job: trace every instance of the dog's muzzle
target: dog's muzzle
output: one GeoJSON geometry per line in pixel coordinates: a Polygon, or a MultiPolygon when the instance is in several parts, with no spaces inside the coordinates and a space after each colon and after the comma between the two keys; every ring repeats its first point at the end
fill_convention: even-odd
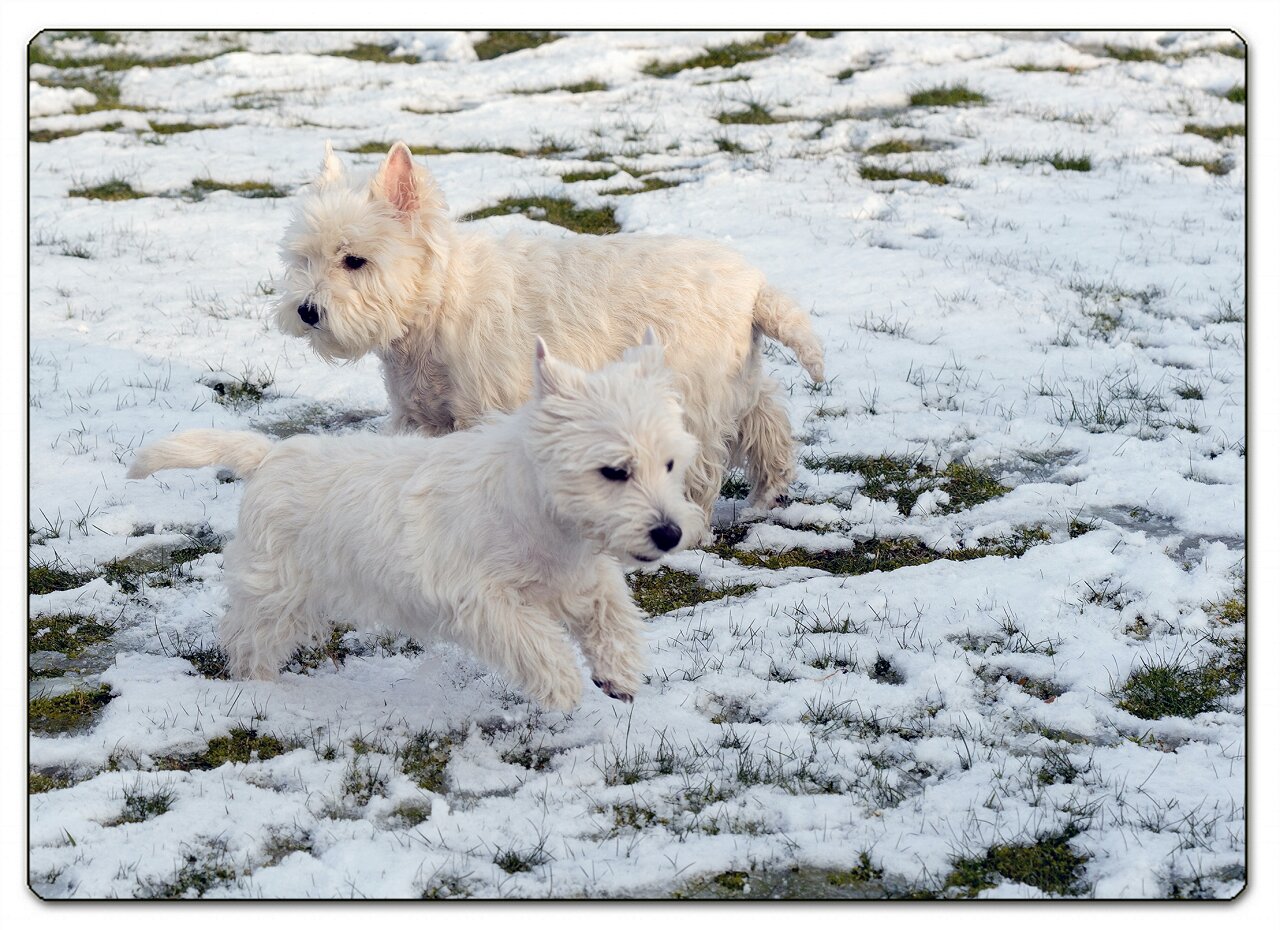
{"type": "Polygon", "coordinates": [[[305,300],[298,308],[298,314],[302,321],[308,325],[313,327],[318,324],[320,317],[320,311],[318,307],[309,300],[305,300]]]}

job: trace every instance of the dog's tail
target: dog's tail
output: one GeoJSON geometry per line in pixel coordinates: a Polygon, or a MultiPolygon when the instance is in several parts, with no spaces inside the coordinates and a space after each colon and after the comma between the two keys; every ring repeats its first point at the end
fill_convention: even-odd
{"type": "Polygon", "coordinates": [[[789,298],[769,285],[764,285],[757,296],[753,312],[753,322],[764,334],[790,348],[816,383],[825,380],[823,348],[812,330],[808,315],[789,298]]]}
{"type": "Polygon", "coordinates": [[[143,478],[162,469],[200,467],[214,464],[226,466],[240,477],[247,477],[255,471],[272,448],[274,442],[257,433],[203,429],[188,431],[141,448],[129,468],[126,478],[143,478]]]}

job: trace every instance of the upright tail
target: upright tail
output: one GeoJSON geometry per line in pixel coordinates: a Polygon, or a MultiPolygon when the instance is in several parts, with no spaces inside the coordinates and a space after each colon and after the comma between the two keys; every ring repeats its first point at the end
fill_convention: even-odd
{"type": "Polygon", "coordinates": [[[766,335],[790,348],[815,382],[825,380],[823,348],[812,330],[808,315],[788,297],[766,284],[759,292],[754,307],[753,319],[756,326],[766,335]]]}
{"type": "Polygon", "coordinates": [[[143,478],[162,469],[200,467],[214,464],[226,466],[240,477],[248,477],[256,470],[273,446],[272,441],[257,433],[204,429],[190,431],[156,442],[140,449],[129,468],[126,478],[143,478]]]}

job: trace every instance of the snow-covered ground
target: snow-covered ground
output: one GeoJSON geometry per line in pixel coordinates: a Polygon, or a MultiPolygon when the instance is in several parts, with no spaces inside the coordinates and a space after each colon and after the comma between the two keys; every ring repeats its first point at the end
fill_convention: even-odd
{"type": "MultiPolygon", "coordinates": [[[[1232,34],[837,33],[833,34],[579,33],[481,61],[483,34],[329,33],[42,35],[31,76],[30,563],[51,592],[30,596],[33,713],[67,692],[103,706],[80,721],[41,723],[30,739],[30,883],[43,897],[588,896],[749,895],[1234,896],[1244,878],[1243,576],[1244,524],[1244,62],[1232,34]],[[770,353],[805,455],[792,503],[715,548],[673,556],[668,565],[737,592],[653,617],[647,626],[653,673],[630,707],[593,690],[573,714],[542,713],[461,649],[378,634],[375,618],[268,685],[217,676],[215,625],[225,599],[219,543],[234,532],[240,488],[209,469],[126,483],[124,466],[141,443],[187,428],[376,429],[387,403],[375,361],[331,368],[268,323],[292,193],[317,171],[325,139],[367,168],[391,140],[447,152],[426,157],[458,217],[518,198],[566,198],[581,208],[611,208],[623,232],[692,234],[732,243],[808,309],[827,348],[828,386],[814,387],[782,349],[770,353]],[[748,51],[737,65],[675,68],[731,41],[748,51]],[[961,86],[986,99],[954,107],[911,96],[961,86]],[[960,481],[987,476],[1012,490],[964,494],[960,481]],[[892,570],[863,571],[849,556],[867,551],[892,570]]],[[[570,236],[536,209],[475,220],[487,228],[570,236]]],[[[728,530],[741,503],[726,497],[717,514],[728,530]]]]}

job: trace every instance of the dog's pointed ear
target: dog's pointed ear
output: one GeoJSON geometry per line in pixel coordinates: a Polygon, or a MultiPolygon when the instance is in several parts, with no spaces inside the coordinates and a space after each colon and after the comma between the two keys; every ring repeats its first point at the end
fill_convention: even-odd
{"type": "Polygon", "coordinates": [[[325,152],[320,179],[324,183],[330,183],[342,178],[345,172],[345,168],[342,162],[335,153],[330,140],[325,141],[325,152]]]}
{"type": "Polygon", "coordinates": [[[401,141],[392,146],[377,172],[374,183],[384,198],[392,204],[400,216],[407,216],[416,213],[420,205],[420,199],[415,177],[411,151],[406,144],[401,141]]]}
{"type": "Polygon", "coordinates": [[[539,400],[550,395],[566,396],[581,384],[582,376],[574,367],[558,361],[551,357],[543,339],[539,335],[535,340],[534,385],[534,397],[539,400]]]}
{"type": "Polygon", "coordinates": [[[655,331],[651,325],[646,327],[646,331],[640,345],[626,349],[623,356],[624,360],[638,364],[645,373],[655,373],[661,370],[665,363],[663,346],[659,341],[655,331]]]}

